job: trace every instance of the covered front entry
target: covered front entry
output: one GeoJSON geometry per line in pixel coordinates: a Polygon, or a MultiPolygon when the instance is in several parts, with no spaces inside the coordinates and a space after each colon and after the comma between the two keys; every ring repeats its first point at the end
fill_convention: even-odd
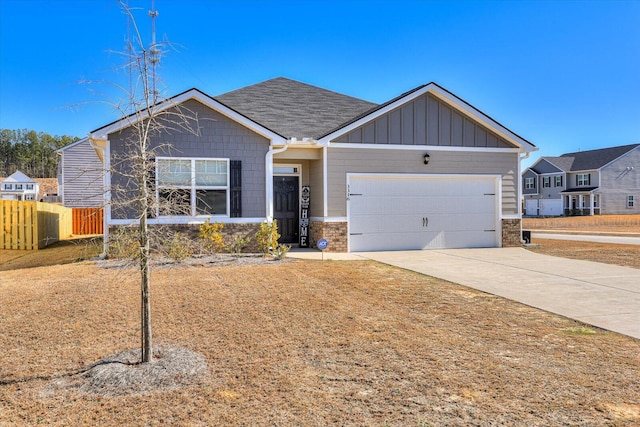
{"type": "Polygon", "coordinates": [[[279,240],[280,243],[296,244],[299,240],[299,176],[273,176],[274,206],[274,219],[276,219],[278,224],[278,231],[281,236],[279,240]]]}
{"type": "Polygon", "coordinates": [[[490,247],[500,246],[501,229],[498,214],[499,177],[480,175],[370,175],[348,174],[348,196],[349,251],[358,251],[490,247]]]}

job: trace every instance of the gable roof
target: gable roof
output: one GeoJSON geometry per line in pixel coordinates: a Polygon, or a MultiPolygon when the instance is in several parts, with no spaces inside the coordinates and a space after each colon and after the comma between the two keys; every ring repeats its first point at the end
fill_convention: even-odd
{"type": "Polygon", "coordinates": [[[10,183],[36,183],[36,181],[32,179],[25,174],[20,171],[16,171],[16,172],[9,176],[10,177],[5,178],[3,182],[10,183]]]}
{"type": "Polygon", "coordinates": [[[342,125],[348,120],[376,107],[375,103],[370,102],[296,81],[282,77],[278,77],[256,84],[242,88],[214,97],[214,99],[232,109],[288,138],[317,138],[342,125]]]}
{"type": "Polygon", "coordinates": [[[558,157],[544,156],[539,159],[530,169],[538,174],[542,173],[537,167],[543,160],[555,167],[560,171],[565,172],[570,171],[574,160],[574,158],[570,157],[558,157]]]}
{"type": "MultiPolygon", "coordinates": [[[[180,105],[186,101],[192,99],[197,101],[241,124],[251,129],[255,132],[265,137],[281,144],[285,142],[285,138],[280,134],[269,128],[249,118],[240,112],[223,104],[196,88],[192,88],[179,94],[169,98],[153,106],[153,112],[158,113],[180,105]]],[[[89,136],[89,140],[106,139],[108,134],[119,131],[131,125],[137,120],[148,118],[148,113],[144,110],[131,114],[92,131],[89,136]]]]}
{"type": "Polygon", "coordinates": [[[457,111],[490,129],[523,151],[528,152],[536,151],[538,148],[533,144],[507,128],[492,118],[446,89],[433,82],[419,86],[385,103],[366,111],[338,127],[321,136],[320,142],[325,143],[349,132],[354,129],[363,125],[427,93],[431,94],[457,111]]]}
{"type": "Polygon", "coordinates": [[[565,172],[571,172],[600,169],[606,165],[632,150],[640,146],[640,144],[629,145],[577,152],[563,154],[559,157],[545,156],[541,157],[536,163],[529,168],[535,172],[540,173],[537,167],[543,160],[565,172]]]}
{"type": "Polygon", "coordinates": [[[599,169],[637,147],[640,146],[640,144],[630,144],[632,145],[621,146],[571,153],[562,154],[561,158],[573,158],[573,161],[569,170],[572,171],[588,170],[599,169]]]}

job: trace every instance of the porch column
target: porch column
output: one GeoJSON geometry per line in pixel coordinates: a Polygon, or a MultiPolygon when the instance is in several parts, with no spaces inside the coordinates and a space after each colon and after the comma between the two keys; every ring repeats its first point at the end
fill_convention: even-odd
{"type": "Polygon", "coordinates": [[[584,197],[583,195],[579,195],[578,198],[578,204],[580,212],[581,215],[584,207],[584,197]]]}
{"type": "Polygon", "coordinates": [[[590,195],[590,210],[589,215],[592,216],[594,215],[594,208],[595,196],[592,192],[590,195]]]}

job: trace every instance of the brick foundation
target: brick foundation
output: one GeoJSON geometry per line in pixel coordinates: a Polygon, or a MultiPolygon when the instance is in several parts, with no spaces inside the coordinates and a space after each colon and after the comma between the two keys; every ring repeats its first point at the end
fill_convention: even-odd
{"type": "MultiPolygon", "coordinates": [[[[221,232],[227,245],[232,242],[235,236],[249,237],[252,239],[244,249],[243,252],[248,253],[255,253],[259,252],[257,243],[253,237],[260,228],[260,224],[252,223],[225,223],[221,232]]],[[[149,225],[150,229],[161,227],[174,232],[179,232],[187,236],[196,243],[199,239],[199,224],[176,224],[172,225],[149,225]]],[[[110,234],[114,233],[120,226],[111,226],[109,229],[110,234]]]]}
{"type": "Polygon", "coordinates": [[[346,222],[318,222],[310,221],[309,229],[310,233],[310,247],[317,248],[317,242],[320,238],[324,238],[330,243],[326,251],[327,252],[348,252],[348,228],[346,222]]]}
{"type": "Polygon", "coordinates": [[[521,237],[521,219],[502,219],[502,247],[517,247],[522,246],[521,237]]]}

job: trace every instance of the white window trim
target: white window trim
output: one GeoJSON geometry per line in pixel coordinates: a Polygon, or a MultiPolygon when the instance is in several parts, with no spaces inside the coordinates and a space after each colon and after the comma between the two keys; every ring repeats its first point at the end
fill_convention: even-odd
{"type": "Polygon", "coordinates": [[[535,189],[535,177],[525,177],[525,190],[530,190],[535,189]]]}
{"type": "Polygon", "coordinates": [[[628,195],[627,198],[627,204],[626,202],[627,208],[634,208],[635,206],[635,199],[634,195],[628,195]]]}
{"type": "Polygon", "coordinates": [[[585,187],[589,185],[589,174],[587,173],[576,174],[577,184],[577,186],[580,187],[585,187]]]}
{"type": "Polygon", "coordinates": [[[554,178],[554,187],[563,187],[562,179],[562,175],[556,175],[552,178],[554,178]],[[560,183],[558,185],[558,181],[559,179],[560,183]]]}
{"type": "Polygon", "coordinates": [[[542,180],[543,188],[551,188],[551,176],[543,176],[542,180]]]}
{"type": "Polygon", "coordinates": [[[156,207],[156,217],[166,219],[166,218],[187,217],[200,218],[219,217],[226,218],[230,217],[230,159],[226,158],[209,158],[187,157],[156,157],[155,172],[155,196],[157,201],[159,198],[159,189],[166,188],[158,184],[159,171],[158,160],[175,160],[190,161],[191,165],[191,177],[189,186],[172,186],[171,189],[179,189],[190,190],[190,201],[191,215],[160,215],[159,211],[159,207],[156,207]],[[222,161],[226,162],[226,186],[200,186],[196,185],[195,172],[196,172],[195,161],[222,161]],[[226,210],[225,214],[197,214],[197,203],[196,196],[197,190],[225,190],[226,194],[226,210]]]}

